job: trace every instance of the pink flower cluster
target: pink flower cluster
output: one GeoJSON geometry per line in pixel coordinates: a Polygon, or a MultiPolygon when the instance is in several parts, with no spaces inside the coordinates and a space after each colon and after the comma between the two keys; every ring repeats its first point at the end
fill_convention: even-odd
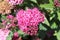
{"type": "Polygon", "coordinates": [[[0,40],[6,40],[7,37],[10,31],[7,29],[0,29],[0,40]]]}
{"type": "Polygon", "coordinates": [[[16,26],[14,22],[15,22],[14,17],[15,16],[9,15],[6,17],[8,19],[6,20],[3,19],[2,21],[3,27],[4,25],[7,29],[8,28],[16,26]]]}
{"type": "Polygon", "coordinates": [[[36,8],[32,8],[34,9],[23,10],[23,9],[18,11],[17,16],[18,23],[20,30],[21,30],[30,35],[35,35],[37,33],[38,29],[39,22],[40,23],[44,21],[44,15],[36,8]]]}
{"type": "Polygon", "coordinates": [[[60,3],[59,0],[54,0],[54,4],[56,7],[60,7],[60,3]]]}
{"type": "Polygon", "coordinates": [[[23,2],[23,0],[8,0],[9,3],[13,5],[16,5],[24,3],[23,2]]]}

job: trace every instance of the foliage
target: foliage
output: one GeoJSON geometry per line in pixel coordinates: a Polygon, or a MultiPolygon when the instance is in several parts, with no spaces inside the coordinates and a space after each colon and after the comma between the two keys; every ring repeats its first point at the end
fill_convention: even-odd
{"type": "MultiPolygon", "coordinates": [[[[41,39],[44,40],[60,40],[60,8],[59,7],[55,7],[54,4],[54,0],[24,0],[24,3],[20,5],[16,5],[18,10],[20,6],[22,10],[22,8],[25,9],[35,7],[37,7],[44,13],[45,17],[45,21],[43,23],[39,24],[39,28],[37,36],[41,39]],[[50,33],[50,31],[51,31],[51,32],[50,33]],[[49,35],[50,35],[50,36],[49,37],[49,35]]],[[[19,36],[23,37],[24,39],[26,35],[29,36],[27,34],[23,35],[25,34],[20,30],[18,30],[19,36]]],[[[7,40],[12,40],[11,37],[12,39],[13,33],[14,32],[10,32],[9,37],[8,35],[7,40]]],[[[1,16],[0,14],[0,24],[1,22],[1,18],[5,19],[5,15],[1,16]]],[[[12,12],[14,16],[16,16],[15,13],[12,12]]]]}

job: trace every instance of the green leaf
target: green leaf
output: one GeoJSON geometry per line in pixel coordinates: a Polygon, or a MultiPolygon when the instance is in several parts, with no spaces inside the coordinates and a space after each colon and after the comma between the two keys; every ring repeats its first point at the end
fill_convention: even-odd
{"type": "Polygon", "coordinates": [[[39,26],[40,31],[41,30],[47,31],[45,30],[47,30],[41,23],[39,26]]]}
{"type": "Polygon", "coordinates": [[[26,35],[23,31],[19,30],[18,31],[19,36],[24,37],[27,35],[27,33],[26,35]]]}
{"type": "Polygon", "coordinates": [[[51,16],[50,19],[51,21],[55,16],[55,14],[51,16]]]}
{"type": "Polygon", "coordinates": [[[25,33],[20,30],[18,30],[18,32],[21,36],[22,35],[24,34],[25,33]]]}
{"type": "Polygon", "coordinates": [[[51,25],[51,29],[56,29],[57,28],[57,24],[55,22],[51,25]]]}
{"type": "Polygon", "coordinates": [[[36,3],[38,1],[34,0],[30,0],[36,3]]]}
{"type": "Polygon", "coordinates": [[[6,40],[12,40],[13,34],[13,32],[11,31],[8,36],[6,40]]]}
{"type": "Polygon", "coordinates": [[[60,29],[57,33],[56,30],[54,36],[56,36],[58,40],[60,40],[60,29]]]}
{"type": "Polygon", "coordinates": [[[53,5],[51,4],[44,4],[42,5],[41,3],[40,7],[42,8],[49,9],[53,9],[53,5]]]}
{"type": "Polygon", "coordinates": [[[53,4],[53,1],[51,0],[48,1],[52,4],[53,4]]]}
{"type": "Polygon", "coordinates": [[[60,12],[57,12],[58,18],[60,21],[60,12]]]}
{"type": "Polygon", "coordinates": [[[45,20],[43,23],[49,26],[50,26],[50,24],[48,20],[47,19],[46,17],[45,20]]]}
{"type": "Polygon", "coordinates": [[[49,0],[50,3],[46,4],[40,4],[41,9],[42,8],[49,9],[53,9],[54,5],[52,1],[53,0],[49,0]]]}
{"type": "Polygon", "coordinates": [[[4,15],[2,15],[2,19],[6,19],[6,16],[4,15]]]}

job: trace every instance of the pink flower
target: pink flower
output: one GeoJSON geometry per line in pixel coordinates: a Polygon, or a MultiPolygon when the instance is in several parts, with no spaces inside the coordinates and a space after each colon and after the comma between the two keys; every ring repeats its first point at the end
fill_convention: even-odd
{"type": "MultiPolygon", "coordinates": [[[[38,24],[44,21],[44,16],[41,12],[41,10],[40,12],[37,8],[33,8],[33,9],[21,10],[19,10],[16,16],[17,16],[16,19],[17,17],[19,27],[20,29],[25,31],[26,32],[27,30],[27,34],[30,29],[30,31],[34,30],[32,33],[31,31],[31,33],[34,34],[34,31],[38,32],[37,31],[38,29],[38,27],[36,26],[40,25],[38,24]],[[34,29],[37,29],[37,30],[36,30],[34,29]],[[29,27],[29,28],[28,29],[28,27],[29,27]]],[[[29,33],[29,34],[30,34],[30,33],[29,33]]]]}
{"type": "Polygon", "coordinates": [[[8,14],[7,19],[13,19],[14,17],[15,16],[9,15],[8,14]]]}
{"type": "Polygon", "coordinates": [[[23,0],[8,0],[9,3],[13,5],[16,5],[24,3],[23,2],[23,0]]]}
{"type": "Polygon", "coordinates": [[[14,36],[18,37],[19,35],[17,31],[16,33],[15,31],[14,36]]]}
{"type": "Polygon", "coordinates": [[[15,27],[17,25],[13,22],[15,22],[15,17],[12,15],[7,15],[6,17],[6,21],[4,18],[2,21],[2,25],[6,27],[7,29],[11,27],[15,27]]]}
{"type": "Polygon", "coordinates": [[[6,40],[7,37],[10,31],[7,29],[0,29],[0,40],[6,40]]]}
{"type": "Polygon", "coordinates": [[[19,37],[19,35],[16,31],[13,36],[12,40],[17,40],[19,37]]]}
{"type": "Polygon", "coordinates": [[[59,0],[54,0],[54,4],[56,7],[60,7],[60,3],[59,0]]]}

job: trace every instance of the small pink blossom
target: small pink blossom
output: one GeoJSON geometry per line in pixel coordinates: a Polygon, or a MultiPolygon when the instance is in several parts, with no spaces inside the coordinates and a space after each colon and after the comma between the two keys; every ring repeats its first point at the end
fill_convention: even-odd
{"type": "Polygon", "coordinates": [[[14,36],[18,37],[19,35],[17,31],[16,33],[15,31],[14,36]]]}
{"type": "Polygon", "coordinates": [[[17,40],[19,37],[19,35],[16,31],[13,36],[12,40],[17,40]]]}
{"type": "Polygon", "coordinates": [[[8,14],[7,19],[13,19],[14,17],[15,16],[9,15],[8,14]]]}

